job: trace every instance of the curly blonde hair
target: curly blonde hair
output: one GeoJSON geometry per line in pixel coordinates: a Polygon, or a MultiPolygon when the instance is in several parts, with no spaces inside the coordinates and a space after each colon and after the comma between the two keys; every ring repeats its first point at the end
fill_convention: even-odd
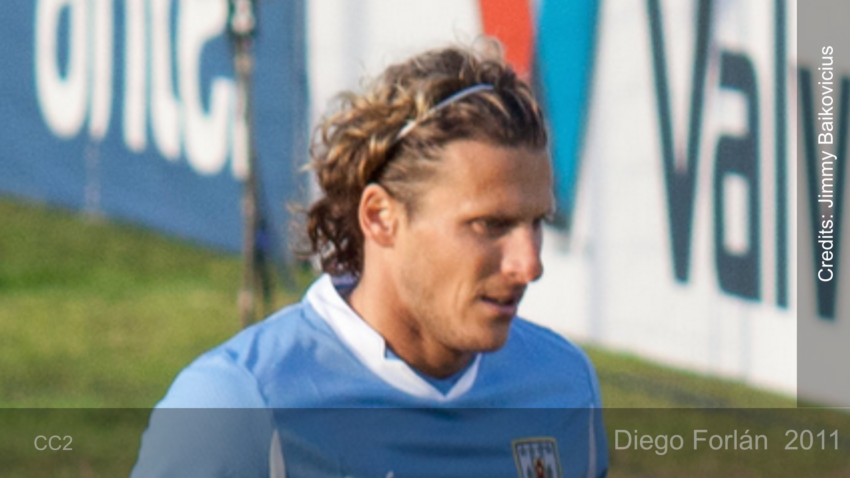
{"type": "Polygon", "coordinates": [[[442,149],[450,142],[463,139],[476,140],[499,146],[545,150],[548,146],[548,136],[542,112],[529,85],[520,79],[503,58],[497,43],[490,41],[488,51],[457,47],[428,51],[399,64],[391,65],[360,94],[348,92],[341,95],[339,107],[317,127],[311,150],[311,167],[316,173],[322,195],[307,211],[306,226],[311,254],[318,254],[323,270],[333,275],[349,274],[357,277],[363,271],[363,237],[358,221],[358,207],[363,190],[369,183],[379,183],[394,198],[402,202],[410,215],[414,214],[417,194],[432,174],[442,149]],[[481,84],[493,86],[463,97],[435,111],[434,106],[460,91],[481,84]],[[403,135],[399,133],[412,122],[403,135]]]}

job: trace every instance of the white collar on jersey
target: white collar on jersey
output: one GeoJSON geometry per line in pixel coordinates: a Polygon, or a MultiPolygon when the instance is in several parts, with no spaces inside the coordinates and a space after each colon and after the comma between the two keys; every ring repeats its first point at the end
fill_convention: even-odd
{"type": "Polygon", "coordinates": [[[339,294],[330,276],[324,273],[307,291],[305,298],[313,308],[329,325],[340,339],[366,367],[387,383],[397,389],[417,397],[442,402],[448,402],[464,394],[470,390],[476,379],[482,354],[476,354],[475,358],[455,384],[445,395],[420,376],[403,361],[387,357],[386,343],[382,336],[360,317],[356,313],[339,294]]]}

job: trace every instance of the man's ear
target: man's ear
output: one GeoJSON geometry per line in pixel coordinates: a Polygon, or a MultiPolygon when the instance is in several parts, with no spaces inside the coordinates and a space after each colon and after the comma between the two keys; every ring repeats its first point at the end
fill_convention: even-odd
{"type": "Polygon", "coordinates": [[[390,196],[386,189],[379,185],[373,183],[366,186],[361,196],[358,213],[359,224],[365,239],[370,240],[382,247],[391,247],[395,241],[395,236],[400,218],[402,205],[390,196]]]}

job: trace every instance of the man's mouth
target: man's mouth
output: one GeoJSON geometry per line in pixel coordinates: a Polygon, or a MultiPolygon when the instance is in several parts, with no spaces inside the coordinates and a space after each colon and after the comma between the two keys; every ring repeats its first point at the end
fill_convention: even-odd
{"type": "Polygon", "coordinates": [[[517,305],[519,301],[517,298],[510,297],[508,298],[500,298],[484,296],[482,299],[486,302],[499,306],[506,306],[508,307],[517,305]]]}
{"type": "Polygon", "coordinates": [[[515,293],[517,294],[499,295],[485,295],[481,296],[481,301],[496,309],[500,315],[515,315],[519,303],[522,297],[522,293],[515,293]]]}

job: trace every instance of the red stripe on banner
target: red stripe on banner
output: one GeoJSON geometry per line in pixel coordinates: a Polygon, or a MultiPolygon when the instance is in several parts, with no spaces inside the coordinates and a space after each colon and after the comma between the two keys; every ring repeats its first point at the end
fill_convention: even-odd
{"type": "Polygon", "coordinates": [[[504,46],[506,58],[521,77],[528,78],[531,67],[533,48],[533,31],[530,2],[529,0],[479,0],[483,29],[485,34],[499,39],[504,46]]]}

